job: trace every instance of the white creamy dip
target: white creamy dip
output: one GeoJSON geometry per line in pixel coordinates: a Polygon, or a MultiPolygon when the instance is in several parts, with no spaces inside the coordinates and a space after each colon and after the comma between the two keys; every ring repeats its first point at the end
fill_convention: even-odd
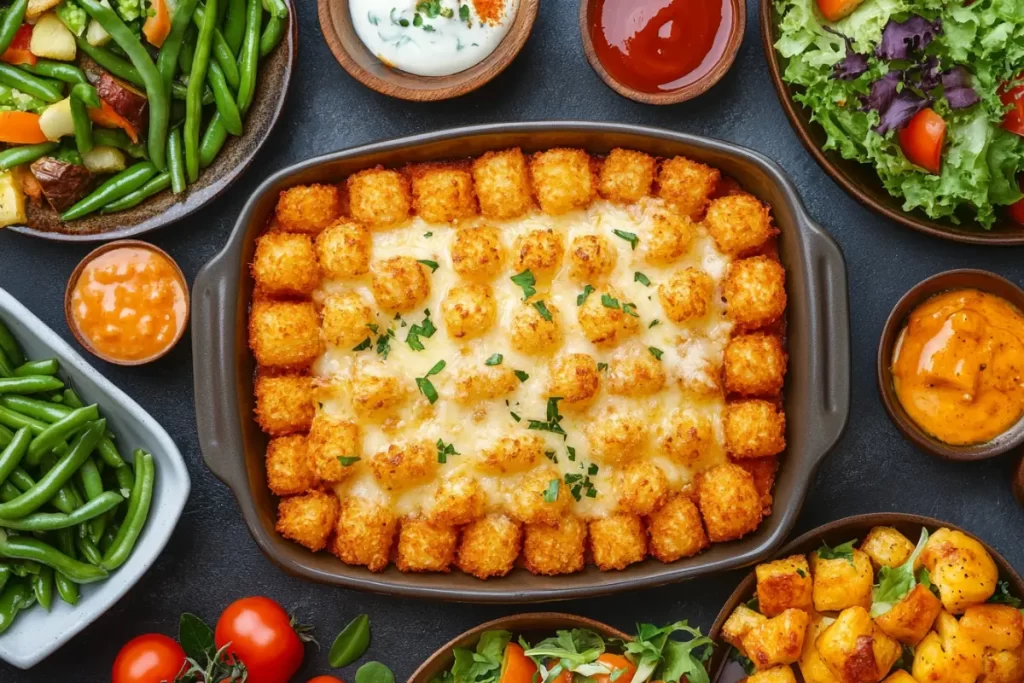
{"type": "Polygon", "coordinates": [[[506,0],[495,21],[484,21],[478,13],[473,0],[350,0],[350,9],[354,27],[363,44],[387,65],[409,73],[426,76],[441,76],[457,73],[478,64],[495,50],[507,33],[515,16],[519,0],[506,0]]]}

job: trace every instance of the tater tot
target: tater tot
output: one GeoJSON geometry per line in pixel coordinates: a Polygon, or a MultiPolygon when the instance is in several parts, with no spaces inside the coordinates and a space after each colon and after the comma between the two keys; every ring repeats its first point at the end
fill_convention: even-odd
{"type": "Polygon", "coordinates": [[[477,211],[477,202],[470,173],[465,169],[434,164],[426,164],[411,167],[413,207],[417,215],[428,223],[450,223],[475,215],[477,211]]]}
{"type": "Polygon", "coordinates": [[[710,541],[719,542],[737,539],[755,530],[762,520],[761,498],[750,473],[738,466],[731,463],[726,463],[714,467],[702,473],[699,478],[698,489],[698,504],[710,541]]]}
{"type": "Polygon", "coordinates": [[[338,188],[334,185],[313,184],[313,185],[292,187],[281,192],[275,211],[277,219],[282,229],[288,231],[314,234],[318,233],[332,223],[341,213],[341,200],[338,188]]]}
{"type": "Polygon", "coordinates": [[[486,280],[492,279],[500,273],[504,261],[505,251],[498,230],[490,225],[459,229],[455,234],[451,248],[452,265],[455,272],[464,277],[486,280]]]}
{"type": "Polygon", "coordinates": [[[362,455],[362,447],[359,427],[356,423],[349,420],[333,418],[322,412],[317,412],[307,439],[310,460],[317,478],[326,483],[333,484],[347,479],[353,471],[352,467],[362,455]]]}
{"type": "Polygon", "coordinates": [[[778,232],[772,225],[769,208],[752,195],[740,193],[713,199],[708,206],[704,223],[720,251],[730,255],[735,255],[760,247],[778,232]]]}
{"type": "Polygon", "coordinates": [[[543,458],[545,444],[542,438],[534,434],[518,433],[500,437],[494,444],[480,452],[480,468],[490,472],[505,474],[527,471],[543,458]]]}
{"type": "Polygon", "coordinates": [[[312,363],[321,352],[321,345],[319,335],[320,319],[313,304],[309,302],[293,302],[258,300],[251,305],[249,331],[250,344],[257,362],[261,366],[281,368],[303,368],[312,363]]]}
{"type": "Polygon", "coordinates": [[[275,376],[261,374],[256,377],[254,390],[256,401],[255,415],[262,431],[272,436],[282,436],[308,430],[313,420],[315,408],[312,398],[312,378],[305,375],[288,374],[275,376]]]}
{"type": "Polygon", "coordinates": [[[349,497],[342,500],[331,551],[346,564],[364,566],[372,572],[379,572],[386,568],[389,562],[391,548],[394,540],[397,521],[392,511],[384,505],[376,501],[354,497],[349,497]]]}
{"type": "Polygon", "coordinates": [[[455,565],[464,572],[481,579],[497,576],[504,576],[510,572],[520,551],[522,540],[522,531],[520,525],[505,515],[491,514],[464,527],[455,565]]]}
{"type": "Polygon", "coordinates": [[[254,257],[251,267],[251,272],[256,285],[266,296],[307,296],[319,285],[319,271],[312,241],[310,235],[272,231],[257,238],[254,257]]]}
{"type": "Polygon", "coordinates": [[[271,439],[268,443],[265,462],[268,487],[275,495],[283,496],[303,493],[316,484],[315,473],[309,458],[306,437],[302,435],[293,435],[271,439]]]}
{"type": "Polygon", "coordinates": [[[709,199],[721,176],[719,170],[680,156],[662,161],[658,174],[659,196],[681,213],[697,220],[704,211],[709,199]]]}
{"type": "Polygon", "coordinates": [[[650,232],[642,242],[646,262],[657,265],[667,265],[674,262],[686,254],[693,239],[696,229],[693,223],[688,217],[671,210],[658,210],[652,216],[652,226],[650,232]]]}
{"type": "Polygon", "coordinates": [[[350,209],[353,218],[371,227],[386,227],[403,222],[408,218],[411,207],[411,196],[407,179],[399,172],[378,167],[358,172],[350,176],[347,181],[350,209]]]}
{"type": "Polygon", "coordinates": [[[376,479],[388,490],[403,489],[423,483],[432,477],[437,468],[437,449],[434,443],[427,440],[417,440],[400,443],[391,443],[386,450],[376,453],[370,460],[369,465],[376,479]]]}
{"type": "Polygon", "coordinates": [[[680,464],[692,467],[708,457],[714,445],[715,437],[712,422],[706,417],[686,409],[678,409],[671,414],[663,430],[660,443],[662,451],[680,464]]]}
{"type": "Polygon", "coordinates": [[[618,493],[618,504],[625,511],[641,515],[648,515],[663,504],[669,493],[669,483],[665,474],[657,465],[649,460],[637,458],[626,463],[618,473],[616,489],[618,493]]]}
{"type": "Polygon", "coordinates": [[[457,377],[455,399],[461,404],[468,405],[505,396],[515,391],[519,387],[520,382],[512,368],[506,365],[483,366],[462,371],[457,377]]]}
{"type": "Polygon", "coordinates": [[[372,333],[369,325],[374,324],[375,319],[372,308],[358,293],[350,291],[328,296],[324,299],[322,312],[321,333],[322,340],[327,344],[338,346],[348,350],[364,341],[372,333]]]}
{"type": "Polygon", "coordinates": [[[566,514],[571,498],[569,491],[564,487],[560,472],[552,467],[541,467],[528,472],[516,481],[509,481],[507,490],[508,510],[512,517],[526,524],[555,524],[566,514]]]}
{"type": "Polygon", "coordinates": [[[722,289],[723,297],[726,302],[726,316],[743,329],[755,329],[775,322],[785,311],[787,300],[785,288],[785,271],[779,262],[765,256],[760,256],[752,258],[735,261],[730,265],[722,289]]]}
{"type": "Polygon", "coordinates": [[[370,231],[360,223],[346,219],[338,219],[317,236],[315,245],[320,271],[325,279],[343,279],[357,277],[368,273],[372,248],[372,239],[370,231]]]}
{"type": "Polygon", "coordinates": [[[642,519],[637,515],[622,513],[616,513],[604,518],[591,520],[589,524],[590,548],[595,565],[602,571],[620,570],[630,565],[644,560],[647,550],[647,536],[642,519]]]}
{"type": "Polygon", "coordinates": [[[519,217],[528,212],[532,204],[530,182],[526,159],[519,148],[497,152],[489,152],[478,158],[472,163],[472,174],[482,215],[494,219],[511,219],[519,217]]]}
{"type": "Polygon", "coordinates": [[[442,304],[442,312],[448,336],[454,339],[466,340],[481,336],[493,327],[497,314],[497,304],[490,286],[482,283],[469,283],[456,286],[450,289],[442,304]]]}
{"type": "Polygon", "coordinates": [[[522,353],[533,355],[541,355],[551,353],[562,345],[563,337],[560,322],[560,312],[556,306],[548,302],[534,302],[533,304],[524,303],[514,315],[511,325],[511,340],[513,348],[522,353]],[[536,303],[543,303],[548,316],[541,311],[536,303]]]}
{"type": "Polygon", "coordinates": [[[707,313],[714,289],[714,281],[705,271],[691,267],[676,272],[666,281],[658,286],[658,296],[665,313],[672,321],[680,323],[695,319],[703,318],[707,313]]]}
{"type": "Polygon", "coordinates": [[[725,440],[727,452],[734,458],[753,458],[766,457],[778,454],[785,448],[785,415],[770,402],[758,399],[751,399],[729,403],[726,407],[724,421],[725,440]]]}
{"type": "Polygon", "coordinates": [[[576,353],[558,356],[549,363],[549,379],[546,396],[562,398],[561,405],[567,407],[580,407],[589,403],[598,392],[600,380],[595,359],[587,354],[576,353]]]}
{"type": "Polygon", "coordinates": [[[611,287],[604,287],[590,293],[583,304],[577,308],[577,319],[587,339],[596,345],[614,345],[636,334],[640,328],[638,315],[634,304],[627,299],[619,290],[611,287]]]}
{"type": "Polygon", "coordinates": [[[547,230],[534,230],[525,234],[517,240],[514,253],[513,268],[517,273],[528,270],[538,279],[552,278],[558,271],[561,265],[564,249],[563,241],[561,235],[549,229],[547,230]]]}
{"type": "Polygon", "coordinates": [[[526,569],[535,575],[556,575],[574,573],[583,569],[587,526],[585,522],[570,513],[555,525],[537,524],[527,524],[524,529],[523,556],[526,569]]]}
{"type": "Polygon", "coordinates": [[[593,458],[600,462],[613,464],[634,456],[643,449],[647,438],[647,425],[640,414],[609,405],[596,419],[589,422],[585,428],[585,433],[593,458]]]}
{"type": "Polygon", "coordinates": [[[787,362],[787,355],[781,340],[778,336],[756,333],[733,337],[726,346],[723,363],[725,387],[728,392],[746,396],[771,397],[777,396],[783,388],[787,362]]]}
{"type": "Polygon", "coordinates": [[[334,494],[313,490],[306,494],[284,498],[279,502],[277,520],[275,528],[281,535],[298,543],[315,552],[322,550],[326,546],[328,538],[334,530],[339,515],[340,503],[334,494]]]}
{"type": "Polygon", "coordinates": [[[380,372],[376,369],[372,371],[364,368],[354,374],[350,383],[350,397],[353,407],[358,415],[366,417],[382,414],[395,408],[404,402],[408,396],[408,387],[397,377],[380,372]]]}
{"type": "Polygon", "coordinates": [[[584,150],[557,148],[535,154],[531,159],[530,168],[531,176],[536,197],[542,211],[551,215],[558,215],[586,207],[595,195],[596,185],[590,157],[584,150]]]}
{"type": "Polygon", "coordinates": [[[709,540],[705,532],[698,507],[690,497],[680,493],[672,497],[662,506],[650,514],[648,521],[648,530],[650,537],[650,549],[651,555],[663,562],[669,563],[685,557],[690,557],[697,554],[709,546],[709,540]]]}
{"type": "Polygon", "coordinates": [[[484,491],[478,480],[472,476],[462,474],[440,479],[434,491],[427,517],[436,523],[456,526],[468,524],[482,517],[486,500],[484,491]]]}
{"type": "Polygon", "coordinates": [[[381,308],[390,312],[409,312],[423,302],[430,294],[430,281],[428,269],[416,259],[410,256],[398,256],[374,263],[371,269],[373,295],[381,308]]]}
{"type": "Polygon", "coordinates": [[[762,510],[765,517],[771,514],[773,499],[773,488],[780,461],[777,456],[770,457],[735,460],[734,463],[750,473],[754,480],[755,486],[761,498],[762,510]]]}
{"type": "Polygon", "coordinates": [[[435,523],[420,519],[404,519],[400,526],[395,563],[399,570],[405,572],[442,572],[447,573],[454,557],[459,534],[454,527],[435,523]]]}
{"type": "Polygon", "coordinates": [[[617,148],[612,150],[603,161],[599,177],[599,190],[601,195],[608,200],[620,203],[635,203],[649,194],[654,180],[656,161],[649,155],[636,151],[617,148]]]}
{"type": "Polygon", "coordinates": [[[610,361],[607,373],[607,388],[611,394],[627,396],[647,396],[659,392],[665,385],[666,375],[662,362],[653,355],[643,343],[631,343],[617,351],[610,361]]]}
{"type": "Polygon", "coordinates": [[[580,235],[573,239],[569,249],[569,277],[579,284],[594,283],[609,275],[614,270],[617,259],[617,251],[611,247],[607,239],[600,235],[580,235]]]}

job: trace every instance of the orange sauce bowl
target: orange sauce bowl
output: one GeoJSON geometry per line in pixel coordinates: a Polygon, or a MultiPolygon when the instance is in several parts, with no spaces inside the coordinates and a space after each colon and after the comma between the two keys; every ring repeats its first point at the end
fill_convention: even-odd
{"type": "Polygon", "coordinates": [[[91,353],[104,361],[123,366],[143,365],[163,357],[178,343],[187,328],[190,311],[190,296],[186,278],[174,260],[164,251],[153,245],[138,240],[119,240],[104,245],[90,252],[77,266],[69,279],[65,293],[64,306],[67,324],[76,340],[91,353]]]}

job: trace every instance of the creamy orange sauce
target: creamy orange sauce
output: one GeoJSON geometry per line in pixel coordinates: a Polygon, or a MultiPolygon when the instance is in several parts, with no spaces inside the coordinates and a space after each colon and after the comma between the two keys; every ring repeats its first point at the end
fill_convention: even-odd
{"type": "Polygon", "coordinates": [[[102,355],[121,360],[135,361],[148,359],[164,351],[173,344],[186,321],[186,292],[175,266],[163,255],[150,249],[135,247],[121,247],[101,254],[86,265],[75,285],[72,296],[72,312],[77,329],[93,348],[102,355]]]}
{"type": "Polygon", "coordinates": [[[948,292],[931,297],[913,311],[895,346],[892,365],[894,387],[900,402],[911,419],[932,436],[950,445],[969,445],[989,441],[1016,423],[1024,412],[1024,315],[1001,297],[976,290],[967,289],[948,292]]]}

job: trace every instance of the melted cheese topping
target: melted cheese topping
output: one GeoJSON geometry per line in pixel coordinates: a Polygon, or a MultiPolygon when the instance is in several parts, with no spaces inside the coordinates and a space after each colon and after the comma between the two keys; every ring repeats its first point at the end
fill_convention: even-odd
{"type": "MultiPolygon", "coordinates": [[[[478,218],[459,228],[430,224],[417,217],[398,228],[373,233],[373,261],[404,255],[435,262],[440,266],[430,277],[430,297],[415,311],[398,317],[376,310],[368,275],[359,281],[324,282],[313,298],[322,300],[325,295],[354,289],[375,309],[378,331],[393,330],[386,361],[375,352],[376,343],[363,351],[330,346],[313,367],[321,410],[359,423],[362,435],[362,458],[349,480],[337,486],[337,493],[379,500],[402,516],[428,511],[433,482],[398,492],[385,491],[371,474],[366,461],[393,443],[421,439],[453,445],[459,455],[449,455],[438,469],[438,478],[472,470],[488,496],[489,509],[502,511],[521,474],[494,476],[477,470],[481,452],[502,437],[518,433],[542,436],[548,457],[539,464],[560,469],[570,496],[574,483],[588,476],[596,495],[586,496],[587,487],[579,489],[571,509],[582,518],[600,518],[615,511],[618,501],[614,464],[593,463],[584,429],[608,410],[633,413],[650,429],[645,449],[629,458],[649,458],[664,471],[673,490],[689,488],[696,472],[665,455],[658,446],[671,414],[678,409],[709,418],[716,441],[698,465],[702,470],[725,461],[721,420],[725,399],[718,387],[719,370],[732,325],[725,319],[720,287],[731,258],[719,252],[704,228],[700,225],[685,255],[669,267],[645,263],[644,238],[651,232],[653,212],[663,206],[661,199],[650,198],[626,207],[599,200],[586,209],[555,217],[537,212],[513,221],[488,221],[478,218]],[[562,404],[560,424],[567,436],[528,429],[529,420],[547,421],[549,361],[566,353],[584,353],[605,364],[627,343],[660,349],[667,382],[655,395],[639,397],[613,395],[602,385],[592,403],[583,411],[562,404]],[[499,275],[490,280],[498,310],[495,325],[484,335],[464,342],[448,337],[440,307],[451,288],[463,282],[452,266],[450,246],[458,229],[485,224],[498,227],[507,256],[499,275]],[[577,321],[577,299],[584,286],[569,279],[568,249],[574,237],[589,234],[602,234],[617,253],[616,267],[606,280],[637,308],[640,332],[616,347],[597,347],[586,338],[577,321]],[[521,354],[512,348],[509,331],[514,313],[522,308],[523,290],[509,279],[516,273],[510,259],[518,237],[536,229],[552,229],[562,236],[565,252],[560,270],[550,283],[539,283],[530,303],[542,300],[559,308],[564,342],[554,354],[542,356],[521,354]],[[679,326],[668,319],[659,301],[656,287],[675,271],[688,267],[704,269],[716,284],[706,317],[679,326]],[[376,422],[355,416],[345,388],[355,372],[395,376],[409,386],[409,397],[391,417],[376,422]],[[464,372],[482,369],[493,354],[502,354],[502,364],[530,375],[511,395],[467,406],[454,401],[457,378],[464,372]],[[406,342],[410,326],[421,323],[428,310],[437,330],[416,352],[406,342]],[[446,368],[429,378],[440,398],[432,405],[416,389],[415,378],[423,377],[442,359],[446,368]],[[640,239],[635,251],[627,240],[614,236],[614,229],[636,234],[640,239]],[[637,271],[649,277],[650,287],[636,280],[637,271]]],[[[607,382],[608,370],[601,365],[601,383],[607,382]]]]}

